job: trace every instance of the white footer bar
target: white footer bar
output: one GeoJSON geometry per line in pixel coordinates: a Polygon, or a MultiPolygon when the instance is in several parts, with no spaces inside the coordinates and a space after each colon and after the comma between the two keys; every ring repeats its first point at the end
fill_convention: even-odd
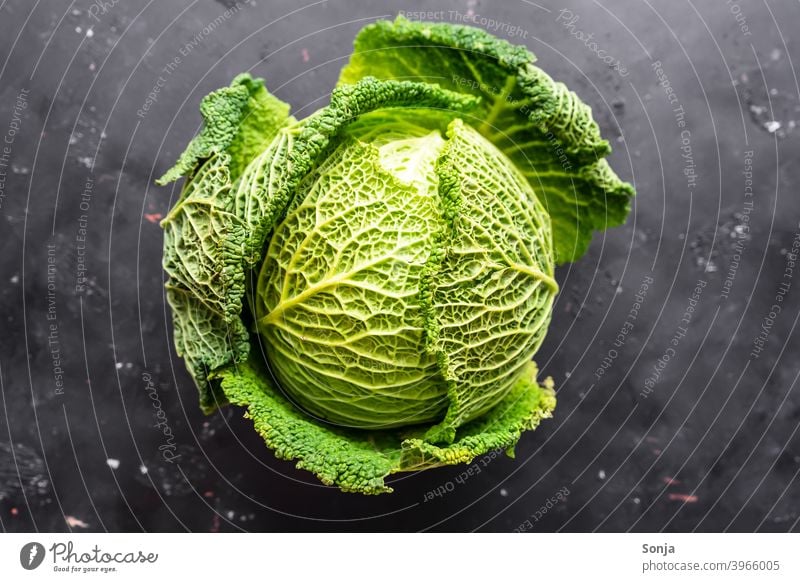
{"type": "Polygon", "coordinates": [[[0,580],[101,580],[118,581],[169,580],[172,575],[186,582],[197,580],[315,580],[327,582],[454,580],[489,582],[559,580],[681,580],[704,581],[755,580],[763,581],[800,580],[800,537],[792,534],[330,534],[7,534],[0,536],[0,580]]]}

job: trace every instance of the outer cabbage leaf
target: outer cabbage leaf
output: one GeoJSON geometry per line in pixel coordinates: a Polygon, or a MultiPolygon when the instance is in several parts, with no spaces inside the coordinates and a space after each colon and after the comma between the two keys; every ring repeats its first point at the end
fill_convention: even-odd
{"type": "Polygon", "coordinates": [[[245,274],[242,265],[247,234],[243,222],[235,213],[233,182],[248,162],[281,127],[290,121],[288,106],[269,94],[261,81],[244,74],[237,77],[230,86],[211,93],[202,100],[201,109],[205,124],[175,165],[158,182],[164,184],[187,175],[180,197],[161,224],[164,229],[163,267],[169,276],[166,289],[173,316],[176,352],[184,358],[200,392],[200,406],[209,413],[220,404],[220,395],[206,379],[208,372],[231,362],[244,360],[249,350],[249,335],[241,319],[245,289],[245,274]]]}
{"type": "Polygon", "coordinates": [[[297,467],[312,472],[325,484],[337,486],[344,491],[374,494],[392,492],[384,478],[395,473],[470,462],[476,457],[494,450],[503,449],[512,457],[514,447],[523,432],[535,429],[542,419],[551,417],[555,404],[555,395],[549,378],[540,386],[536,380],[537,367],[531,361],[522,376],[503,400],[482,417],[461,427],[452,445],[440,446],[426,442],[423,438],[424,428],[390,431],[350,431],[329,426],[314,420],[289,401],[273,386],[268,372],[252,358],[249,362],[221,369],[213,376],[221,381],[221,387],[230,402],[247,408],[246,416],[253,420],[255,428],[279,459],[297,460],[297,467]]]}
{"type": "Polygon", "coordinates": [[[464,118],[504,152],[521,170],[550,214],[553,228],[556,264],[577,260],[586,250],[593,232],[622,224],[629,211],[633,188],[619,179],[603,158],[610,152],[610,146],[602,137],[587,105],[561,83],[554,82],[545,72],[533,65],[536,57],[525,48],[513,45],[477,28],[443,23],[411,22],[399,16],[394,22],[379,21],[364,27],[356,38],[354,54],[340,75],[340,83],[352,83],[367,75],[385,79],[404,79],[437,83],[445,88],[482,97],[481,107],[464,118]]]}
{"type": "Polygon", "coordinates": [[[166,284],[167,298],[172,309],[176,350],[186,361],[189,369],[199,388],[201,407],[207,411],[214,410],[217,396],[205,379],[207,372],[231,361],[244,359],[249,349],[249,336],[240,319],[244,290],[244,274],[239,267],[243,255],[244,233],[241,223],[231,211],[232,194],[228,167],[229,157],[226,153],[215,154],[196,171],[193,179],[186,183],[179,201],[161,223],[164,230],[164,246],[163,267],[170,277],[166,284]]]}
{"type": "Polygon", "coordinates": [[[229,169],[232,182],[237,179],[247,164],[269,144],[279,129],[294,121],[289,114],[289,105],[279,100],[268,92],[262,79],[255,79],[246,73],[236,76],[230,86],[214,91],[202,99],[200,109],[205,124],[199,134],[191,141],[174,166],[167,171],[156,183],[163,185],[185,176],[190,176],[203,161],[224,150],[229,156],[229,169]]]}

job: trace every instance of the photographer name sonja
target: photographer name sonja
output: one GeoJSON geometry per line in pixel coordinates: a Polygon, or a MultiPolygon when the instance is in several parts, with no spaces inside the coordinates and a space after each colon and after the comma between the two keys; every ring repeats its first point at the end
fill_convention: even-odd
{"type": "Polygon", "coordinates": [[[88,551],[74,551],[73,541],[65,543],[57,542],[52,545],[49,550],[54,564],[64,563],[71,564],[114,564],[155,563],[160,555],[156,553],[145,553],[141,551],[115,552],[106,552],[96,545],[88,551]]]}
{"type": "Polygon", "coordinates": [[[668,544],[653,545],[644,543],[646,544],[642,544],[642,554],[659,554],[664,556],[675,553],[675,546],[668,544]]]}

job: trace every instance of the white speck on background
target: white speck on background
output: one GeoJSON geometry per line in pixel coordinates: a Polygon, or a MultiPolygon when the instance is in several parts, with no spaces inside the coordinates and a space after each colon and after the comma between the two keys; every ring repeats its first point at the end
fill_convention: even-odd
{"type": "Polygon", "coordinates": [[[77,527],[84,529],[88,528],[89,524],[73,516],[65,515],[65,520],[68,526],[72,528],[77,527]]]}

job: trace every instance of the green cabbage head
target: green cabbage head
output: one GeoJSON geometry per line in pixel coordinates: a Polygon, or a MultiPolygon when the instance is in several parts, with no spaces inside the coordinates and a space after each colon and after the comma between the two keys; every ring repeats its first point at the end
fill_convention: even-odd
{"type": "Polygon", "coordinates": [[[471,27],[397,20],[364,27],[328,105],[300,121],[290,115],[288,106],[267,92],[262,81],[245,74],[202,100],[203,129],[160,183],[186,177],[180,196],[164,221],[167,298],[173,310],[176,347],[199,387],[201,407],[209,413],[227,402],[244,406],[260,434],[280,458],[293,459],[327,483],[364,494],[391,491],[384,479],[392,473],[465,462],[497,448],[511,453],[521,434],[550,415],[556,402],[550,378],[540,384],[532,358],[545,337],[557,288],[554,265],[574,260],[585,251],[593,232],[623,222],[633,190],[618,179],[603,158],[610,150],[585,104],[535,66],[532,53],[471,27]]]}

